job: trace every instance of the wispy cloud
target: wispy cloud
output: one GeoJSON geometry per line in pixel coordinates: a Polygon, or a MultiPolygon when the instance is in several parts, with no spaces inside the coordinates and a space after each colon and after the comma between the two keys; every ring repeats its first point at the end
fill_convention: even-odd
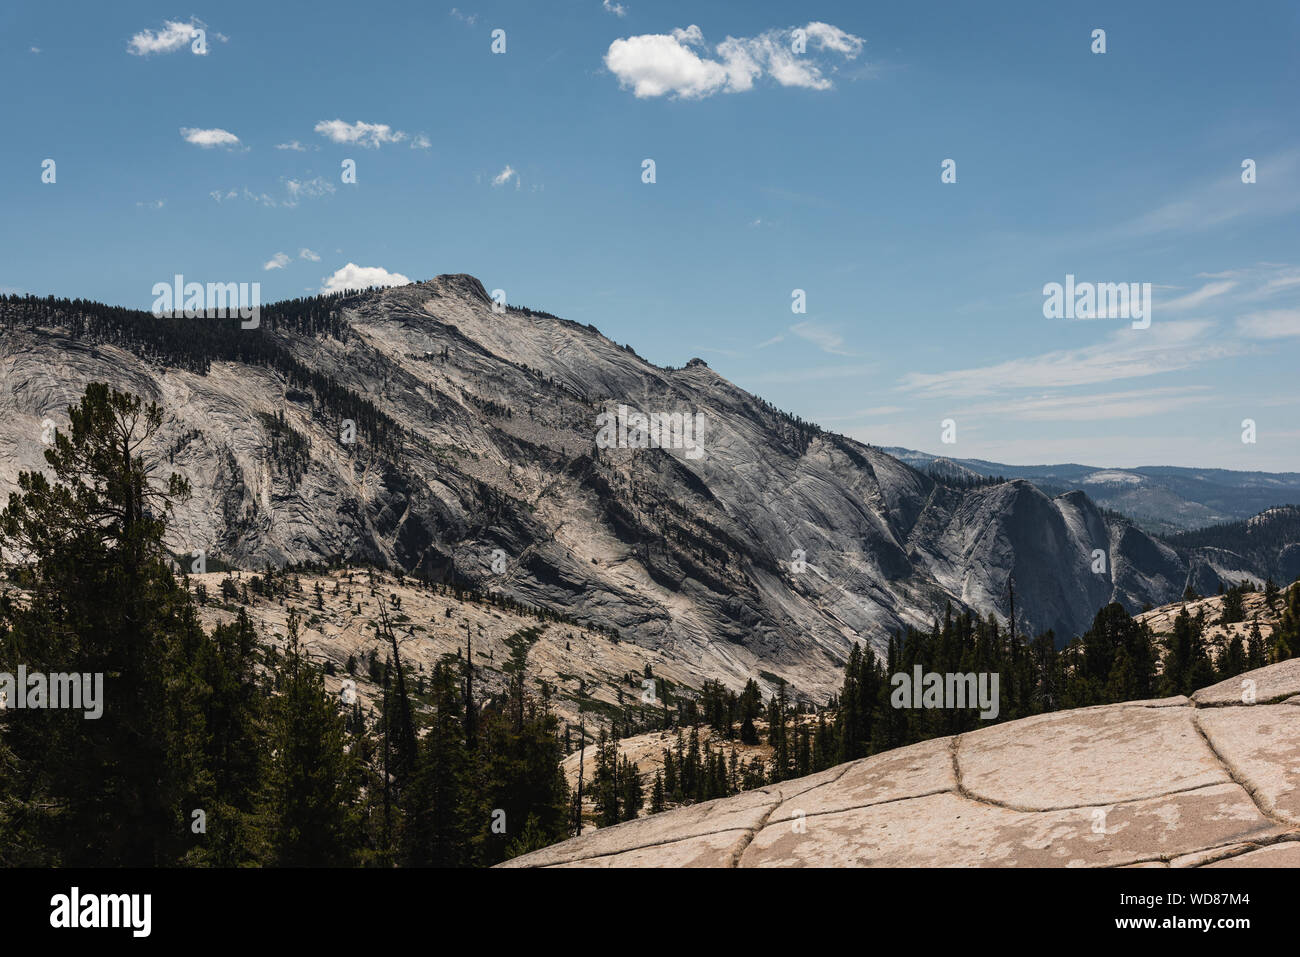
{"type": "Polygon", "coordinates": [[[980,416],[999,416],[1015,420],[1036,421],[1074,421],[1085,422],[1137,418],[1177,411],[1192,405],[1216,400],[1210,387],[1202,385],[1169,387],[1101,393],[1069,395],[1054,393],[1018,397],[1013,401],[973,406],[959,411],[959,417],[980,416]]]}
{"type": "Polygon", "coordinates": [[[1251,314],[1241,317],[1236,321],[1237,334],[1250,338],[1259,339],[1270,339],[1300,336],[1300,309],[1291,308],[1265,311],[1251,314]]]}
{"type": "Polygon", "coordinates": [[[301,181],[292,179],[283,180],[289,196],[288,205],[296,205],[300,198],[315,198],[334,193],[335,189],[334,184],[322,177],[318,176],[311,179],[301,181]]]}
{"type": "Polygon", "coordinates": [[[499,187],[506,184],[513,178],[518,181],[518,173],[510,165],[506,165],[502,171],[492,179],[492,187],[499,187]]]}
{"type": "Polygon", "coordinates": [[[832,379],[855,378],[874,372],[878,368],[875,363],[833,366],[820,366],[780,370],[760,373],[746,377],[746,384],[801,384],[832,379]]]}
{"type": "Polygon", "coordinates": [[[299,254],[299,259],[316,262],[320,261],[320,256],[308,248],[301,248],[299,254]]]}
{"type": "Polygon", "coordinates": [[[210,191],[209,195],[218,203],[240,200],[250,201],[266,207],[276,207],[293,208],[304,198],[317,198],[333,194],[336,190],[332,182],[318,176],[308,180],[281,179],[286,195],[281,199],[264,192],[255,192],[246,187],[210,191]]]}
{"type": "Polygon", "coordinates": [[[845,349],[843,337],[837,332],[821,323],[814,320],[805,320],[790,327],[789,331],[798,337],[813,343],[825,352],[836,355],[852,357],[857,353],[845,349]]]}
{"type": "Polygon", "coordinates": [[[1146,329],[1120,328],[1101,343],[1077,349],[1061,350],[985,366],[938,372],[911,372],[901,378],[900,387],[921,397],[968,397],[1006,393],[1010,391],[1077,386],[1156,375],[1190,368],[1207,362],[1244,353],[1249,348],[1233,341],[1212,338],[1215,323],[1199,320],[1157,323],[1146,329]]]}
{"type": "Polygon", "coordinates": [[[816,421],[823,423],[854,421],[865,419],[875,419],[894,416],[907,411],[904,407],[890,405],[860,409],[844,415],[819,416],[816,421]]]}
{"type": "Polygon", "coordinates": [[[303,152],[310,150],[319,150],[319,147],[315,145],[305,145],[296,140],[286,143],[276,144],[274,148],[278,150],[286,151],[303,152]]]}
{"type": "Polygon", "coordinates": [[[1222,295],[1232,290],[1238,285],[1236,281],[1230,280],[1224,280],[1203,285],[1200,289],[1186,295],[1164,302],[1158,303],[1158,308],[1163,312],[1175,312],[1184,311],[1196,308],[1214,298],[1222,295]]]}
{"type": "Polygon", "coordinates": [[[782,188],[764,186],[759,188],[760,192],[771,198],[793,203],[827,210],[837,208],[835,203],[817,195],[790,190],[782,188]]]}
{"type": "Polygon", "coordinates": [[[830,24],[814,21],[800,28],[770,30],[751,38],[728,37],[710,50],[698,25],[674,29],[668,34],[646,34],[613,40],[604,58],[605,67],[618,78],[621,87],[630,88],[638,99],[668,95],[684,99],[699,99],[719,93],[741,93],[752,89],[756,80],[767,77],[779,85],[825,91],[833,85],[826,72],[834,72],[834,60],[851,61],[862,51],[865,40],[830,24]]]}
{"type": "Polygon", "coordinates": [[[621,18],[627,16],[627,9],[622,5],[612,0],[602,0],[603,9],[608,12],[613,14],[621,18]]]}
{"type": "Polygon", "coordinates": [[[1283,215],[1300,209],[1300,189],[1295,185],[1300,176],[1300,150],[1292,150],[1258,160],[1258,182],[1250,184],[1242,183],[1239,169],[1230,169],[1221,176],[1193,187],[1180,197],[1169,201],[1118,227],[1117,233],[1138,237],[1170,232],[1185,232],[1215,227],[1242,217],[1283,215]]]}

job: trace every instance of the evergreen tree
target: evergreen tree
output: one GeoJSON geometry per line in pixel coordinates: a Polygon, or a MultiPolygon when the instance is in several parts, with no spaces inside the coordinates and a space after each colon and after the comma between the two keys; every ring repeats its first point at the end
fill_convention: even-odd
{"type": "Polygon", "coordinates": [[[325,691],[323,675],[307,661],[300,644],[300,625],[296,610],[289,611],[285,649],[276,676],[280,692],[271,700],[270,757],[261,808],[271,839],[271,864],[313,867],[348,865],[354,861],[359,841],[357,794],[359,768],[345,746],[347,738],[341,713],[325,691]]]}
{"type": "Polygon", "coordinates": [[[174,580],[164,539],[168,510],[189,491],[179,476],[158,482],[156,461],[148,457],[163,416],[158,406],[95,383],[69,411],[70,429],[57,431],[45,456],[54,481],[41,472],[23,473],[0,518],[0,547],[22,560],[12,573],[28,598],[6,605],[0,671],[50,674],[73,671],[102,676],[102,717],[86,721],[84,712],[65,708],[26,711],[21,722],[6,721],[0,777],[23,781],[6,798],[10,830],[0,847],[0,862],[73,866],[167,866],[192,851],[191,813],[212,790],[204,761],[206,739],[202,710],[205,689],[194,665],[206,641],[187,591],[174,580]]]}
{"type": "Polygon", "coordinates": [[[431,680],[432,712],[427,731],[421,743],[410,788],[403,796],[404,819],[402,858],[405,865],[442,867],[465,865],[468,861],[468,842],[471,822],[467,818],[466,795],[471,763],[464,735],[462,712],[463,703],[457,675],[447,663],[439,662],[434,668],[431,680]]]}
{"type": "Polygon", "coordinates": [[[1290,587],[1287,593],[1285,606],[1281,619],[1272,637],[1271,648],[1271,657],[1274,662],[1300,656],[1300,581],[1290,587]]]}

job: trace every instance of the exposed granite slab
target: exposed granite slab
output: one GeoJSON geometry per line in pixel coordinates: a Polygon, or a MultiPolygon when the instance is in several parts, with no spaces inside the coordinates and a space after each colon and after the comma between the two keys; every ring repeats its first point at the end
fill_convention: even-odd
{"type": "Polygon", "coordinates": [[[951,738],[946,737],[912,745],[849,764],[834,779],[784,801],[769,818],[769,823],[788,821],[803,815],[815,815],[956,789],[956,782],[951,751],[951,738]]]}
{"type": "Polygon", "coordinates": [[[1093,707],[1023,719],[948,738],[935,739],[722,800],[682,808],[602,830],[515,859],[505,866],[693,867],[856,866],[948,867],[958,866],[1300,867],[1300,674],[1300,660],[1264,668],[1197,693],[1191,702],[1178,698],[1093,707]],[[1284,703],[1241,704],[1241,680],[1254,680],[1259,701],[1284,703]]]}
{"type": "Polygon", "coordinates": [[[1018,811],[972,801],[952,792],[807,818],[800,833],[793,822],[769,825],[754,838],[739,860],[742,867],[783,866],[976,867],[987,866],[1114,866],[1176,855],[1188,844],[1196,847],[1240,843],[1273,837],[1281,831],[1260,813],[1240,786],[1224,784],[1112,807],[1039,812],[1018,811]]]}
{"type": "Polygon", "coordinates": [[[1148,707],[1153,708],[1186,706],[1191,703],[1191,699],[1183,695],[1172,696],[1172,697],[1152,699],[1143,699],[1119,703],[1125,706],[1134,707],[1148,707]]]}
{"type": "Polygon", "coordinates": [[[1300,842],[1289,841],[1268,846],[1240,855],[1213,862],[1205,866],[1220,868],[1257,868],[1261,867],[1300,868],[1300,842]]]}
{"type": "Polygon", "coordinates": [[[1239,781],[1250,791],[1257,802],[1266,812],[1292,825],[1300,825],[1300,711],[1290,706],[1279,704],[1206,709],[1197,713],[1197,719],[1208,740],[1239,781]]]}
{"type": "Polygon", "coordinates": [[[1300,695],[1300,658],[1293,658],[1224,681],[1200,690],[1191,697],[1197,707],[1243,705],[1244,683],[1247,679],[1254,682],[1255,703],[1269,703],[1300,695]]]}
{"type": "MultiPolygon", "coordinates": [[[[610,855],[653,845],[663,845],[688,838],[726,831],[751,830],[760,826],[780,801],[780,794],[764,789],[686,807],[601,829],[506,862],[504,866],[544,866],[610,855]]],[[[715,863],[720,867],[727,862],[720,856],[715,863]]]]}
{"type": "Polygon", "coordinates": [[[1175,868],[1191,868],[1204,866],[1217,860],[1245,852],[1256,846],[1251,844],[1235,843],[1206,849],[1179,856],[1168,862],[1168,866],[1175,868]]]}
{"type": "Polygon", "coordinates": [[[1230,776],[1195,729],[1192,708],[1139,708],[1111,706],[1042,715],[962,735],[957,747],[964,789],[973,797],[1022,809],[1045,810],[1129,801],[1230,781],[1230,776]]]}
{"type": "Polygon", "coordinates": [[[611,868],[634,867],[688,868],[715,867],[732,859],[747,842],[751,832],[747,830],[729,830],[604,856],[557,864],[549,865],[554,868],[589,867],[604,867],[611,868]]]}

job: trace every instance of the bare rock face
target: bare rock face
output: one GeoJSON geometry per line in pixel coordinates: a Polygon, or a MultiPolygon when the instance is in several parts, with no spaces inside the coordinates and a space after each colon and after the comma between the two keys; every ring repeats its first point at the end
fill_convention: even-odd
{"type": "Polygon", "coordinates": [[[738,688],[755,676],[768,694],[783,677],[797,698],[823,703],[838,687],[842,664],[856,640],[882,649],[892,631],[930,625],[947,607],[1008,616],[1008,582],[1015,581],[1017,630],[1024,635],[1053,629],[1061,643],[1086,629],[1100,606],[1117,600],[1133,611],[1174,600],[1186,586],[1191,559],[1100,509],[1081,491],[1051,498],[1024,480],[968,489],[942,484],[881,451],[786,416],[695,360],[678,369],[657,367],[589,327],[523,308],[498,311],[474,277],[448,274],[427,282],[322,301],[306,327],[266,306],[263,325],[225,353],[177,366],[159,358],[157,335],[185,336],[184,327],[140,316],[153,345],[142,346],[114,327],[90,333],[72,303],[4,303],[0,316],[0,502],[23,470],[41,469],[46,426],[66,427],[66,407],[94,380],[159,401],[167,417],[159,451],[167,467],[187,477],[195,494],[175,513],[174,552],[201,551],[242,569],[334,558],[387,565],[437,581],[457,580],[606,629],[738,688]],[[599,447],[597,418],[622,406],[639,413],[699,416],[698,448],[599,447]],[[387,441],[345,441],[329,396],[344,393],[365,401],[402,431],[387,441]],[[314,384],[288,380],[279,366],[243,359],[270,350],[315,376],[314,384]]]}
{"type": "Polygon", "coordinates": [[[958,736],[931,740],[738,796],[663,813],[599,831],[508,861],[504,866],[736,867],[845,866],[883,867],[1020,866],[1293,867],[1300,864],[1300,707],[1300,663],[1292,660],[1249,673],[1186,698],[1108,705],[1031,717],[958,736]]]}

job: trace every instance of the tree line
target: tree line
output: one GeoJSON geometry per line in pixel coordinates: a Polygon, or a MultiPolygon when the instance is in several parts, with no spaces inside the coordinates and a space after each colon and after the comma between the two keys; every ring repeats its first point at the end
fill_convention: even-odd
{"type": "MultiPolygon", "coordinates": [[[[1185,606],[1174,619],[1172,634],[1160,639],[1116,602],[1101,609],[1088,630],[1060,649],[1051,630],[1031,639],[1013,634],[994,617],[948,611],[927,631],[909,627],[889,639],[883,660],[860,644],[853,645],[839,692],[822,709],[792,698],[783,681],[766,702],[753,679],[739,694],[715,682],[706,682],[695,708],[683,715],[690,731],[679,730],[675,746],[665,749],[651,783],[651,810],[715,798],[828,769],[839,764],[922,741],[1033,715],[1100,704],[1190,694],[1209,685],[1276,662],[1300,656],[1300,584],[1284,592],[1270,583],[1264,600],[1279,617],[1279,624],[1267,638],[1254,621],[1243,637],[1236,629],[1217,651],[1206,642],[1207,619],[1203,610],[1193,615],[1185,606]],[[999,707],[996,719],[982,720],[977,709],[895,707],[893,675],[912,675],[918,665],[925,674],[999,674],[999,707]],[[731,743],[769,745],[769,759],[741,758],[733,744],[729,758],[722,751],[731,743]],[[700,729],[707,726],[721,743],[711,749],[709,734],[700,745],[700,729]]],[[[1224,590],[1224,611],[1217,623],[1243,622],[1242,598],[1252,587],[1244,582],[1224,590]]],[[[614,757],[607,757],[606,769],[614,767],[614,757]]]]}
{"type": "MultiPolygon", "coordinates": [[[[822,708],[800,699],[779,679],[767,700],[752,678],[739,693],[708,680],[697,697],[663,688],[658,707],[637,709],[626,703],[596,739],[594,773],[571,794],[560,765],[572,746],[551,708],[552,688],[528,691],[526,657],[537,627],[513,635],[506,693],[488,701],[475,686],[472,637],[425,676],[410,676],[385,603],[379,601],[374,626],[387,652],[382,667],[372,658],[368,672],[379,688],[373,709],[326,691],[326,672],[304,651],[297,612],[288,613],[281,647],[261,640],[243,606],[231,605],[233,620],[206,630],[198,615],[207,593],[189,594],[164,543],[172,508],[190,494],[183,478],[161,472],[166,455],[150,455],[163,415],[157,405],[92,383],[45,455],[50,472],[24,472],[0,517],[0,550],[11,589],[0,595],[0,673],[102,673],[107,701],[98,720],[72,709],[0,710],[0,864],[38,866],[484,866],[562,839],[580,829],[584,788],[603,826],[674,806],[733,794],[911,743],[985,726],[974,710],[895,708],[891,676],[912,671],[999,674],[999,721],[1094,704],[1185,693],[1261,665],[1300,656],[1300,587],[1263,593],[1281,622],[1269,637],[1254,624],[1213,652],[1207,643],[1205,614],[1182,609],[1163,645],[1118,603],[1103,607],[1086,633],[1059,649],[1051,631],[1031,639],[1007,631],[995,617],[949,610],[927,630],[909,628],[891,637],[883,656],[854,645],[838,693],[822,708]],[[618,746],[620,724],[630,734],[651,723],[676,734],[653,776],[642,774],[618,746]],[[739,745],[762,744],[770,756],[741,759],[739,745]]],[[[268,569],[264,576],[222,582],[222,600],[289,593],[290,575],[268,569]]],[[[1225,590],[1223,623],[1242,621],[1247,584],[1225,590]]],[[[579,748],[588,746],[584,712],[579,748]]],[[[497,600],[446,588],[471,600],[497,600]]]]}
{"type": "Polygon", "coordinates": [[[372,715],[326,691],[324,671],[304,652],[297,612],[288,615],[282,650],[261,641],[244,608],[228,623],[204,630],[195,599],[174,572],[164,539],[172,507],[190,493],[180,476],[163,477],[148,453],[163,417],[158,405],[92,383],[45,455],[51,473],[24,472],[0,517],[0,548],[11,589],[0,600],[0,673],[102,673],[106,703],[98,720],[68,708],[0,710],[0,864],[12,866],[484,866],[568,836],[570,797],[559,763],[564,752],[548,699],[526,693],[522,662],[503,701],[486,704],[475,691],[471,648],[438,664],[419,708],[383,603],[377,627],[390,649],[378,707],[372,715]]]}

